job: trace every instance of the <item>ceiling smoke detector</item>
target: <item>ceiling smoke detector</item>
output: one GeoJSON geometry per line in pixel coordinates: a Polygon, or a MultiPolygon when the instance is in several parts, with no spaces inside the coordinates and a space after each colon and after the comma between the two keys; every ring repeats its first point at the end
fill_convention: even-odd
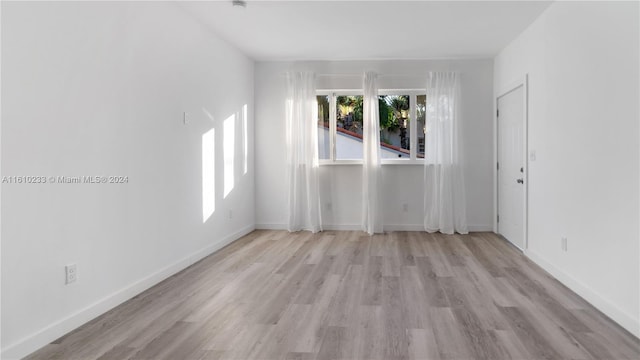
{"type": "Polygon", "coordinates": [[[246,8],[247,2],[243,0],[232,0],[232,5],[235,7],[241,7],[246,8]]]}

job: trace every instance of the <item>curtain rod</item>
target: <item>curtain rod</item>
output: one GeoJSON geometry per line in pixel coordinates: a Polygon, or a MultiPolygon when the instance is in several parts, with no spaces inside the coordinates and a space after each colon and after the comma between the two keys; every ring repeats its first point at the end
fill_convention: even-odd
{"type": "MultiPolygon", "coordinates": [[[[355,73],[330,74],[326,73],[322,74],[323,73],[319,73],[314,75],[317,77],[354,77],[363,78],[364,73],[355,74],[355,73]]],[[[414,74],[376,74],[380,77],[404,77],[419,78],[426,77],[428,74],[422,74],[418,75],[414,74]]],[[[283,72],[280,76],[286,76],[288,72],[283,72]]]]}
{"type": "MultiPolygon", "coordinates": [[[[321,77],[335,77],[339,76],[350,77],[361,77],[365,74],[363,73],[359,73],[361,74],[316,74],[316,76],[321,77]]],[[[419,77],[423,75],[407,74],[376,74],[380,77],[419,77]]]]}

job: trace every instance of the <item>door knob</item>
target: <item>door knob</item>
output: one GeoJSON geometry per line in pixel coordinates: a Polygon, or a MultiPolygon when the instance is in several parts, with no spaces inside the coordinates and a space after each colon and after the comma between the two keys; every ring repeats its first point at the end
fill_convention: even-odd
{"type": "Polygon", "coordinates": [[[523,179],[517,179],[517,181],[516,179],[517,183],[523,184],[524,183],[523,179]]]}

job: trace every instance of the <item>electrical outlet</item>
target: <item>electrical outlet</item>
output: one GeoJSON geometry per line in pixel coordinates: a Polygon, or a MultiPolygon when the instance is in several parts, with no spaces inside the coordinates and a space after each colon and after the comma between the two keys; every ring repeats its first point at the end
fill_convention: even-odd
{"type": "Polygon", "coordinates": [[[403,212],[408,212],[408,210],[409,208],[407,203],[404,203],[402,207],[403,208],[403,212]]]}
{"type": "Polygon", "coordinates": [[[76,282],[77,278],[77,268],[76,264],[69,264],[65,266],[65,284],[70,284],[76,282]]]}
{"type": "Polygon", "coordinates": [[[562,237],[561,240],[561,249],[566,252],[568,249],[568,242],[566,237],[562,237]]]}

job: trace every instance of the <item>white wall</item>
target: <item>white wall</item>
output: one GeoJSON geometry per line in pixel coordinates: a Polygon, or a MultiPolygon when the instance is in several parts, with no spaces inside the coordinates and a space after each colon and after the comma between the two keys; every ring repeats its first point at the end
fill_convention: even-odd
{"type": "MultiPolygon", "coordinates": [[[[362,72],[369,70],[392,76],[380,76],[379,83],[380,89],[417,89],[426,88],[426,79],[428,71],[441,70],[461,71],[462,81],[464,132],[465,176],[468,205],[467,210],[468,220],[472,230],[490,230],[492,226],[492,171],[493,167],[492,132],[492,94],[493,60],[424,60],[420,61],[328,61],[292,63],[288,62],[256,62],[256,226],[264,228],[284,228],[286,223],[286,207],[284,103],[286,94],[285,72],[289,70],[311,70],[319,74],[334,74],[334,76],[320,76],[318,84],[319,89],[362,89],[362,72]]],[[[385,225],[388,230],[398,229],[413,230],[423,229],[423,167],[418,165],[383,165],[385,201],[385,225]],[[403,212],[403,204],[408,204],[408,212],[403,212]]],[[[323,199],[323,221],[326,228],[359,228],[361,213],[361,165],[330,165],[321,167],[321,195],[323,199]],[[327,209],[330,202],[332,210],[327,209]]]]}
{"type": "Polygon", "coordinates": [[[89,3],[2,3],[2,176],[51,176],[128,175],[128,184],[2,184],[2,333],[3,359],[23,356],[254,228],[253,117],[253,62],[193,20],[178,6],[168,3],[93,2],[89,3]],[[215,127],[215,213],[203,223],[202,135],[215,127]],[[223,121],[233,115],[237,115],[233,145],[234,186],[228,197],[223,198],[224,177],[223,156],[223,121]],[[78,282],[64,286],[64,264],[77,263],[78,282]],[[248,110],[247,171],[245,175],[244,131],[241,120],[244,104],[248,110]],[[189,113],[189,124],[182,125],[183,111],[189,113]]]}
{"type": "Polygon", "coordinates": [[[639,337],[640,278],[639,233],[639,116],[639,11],[637,2],[615,3],[562,2],[554,4],[521,35],[495,58],[495,88],[498,94],[517,78],[529,73],[529,150],[536,150],[536,161],[529,163],[529,255],[568,286],[639,337]],[[560,246],[561,237],[568,237],[568,252],[563,252],[560,246]]]}

